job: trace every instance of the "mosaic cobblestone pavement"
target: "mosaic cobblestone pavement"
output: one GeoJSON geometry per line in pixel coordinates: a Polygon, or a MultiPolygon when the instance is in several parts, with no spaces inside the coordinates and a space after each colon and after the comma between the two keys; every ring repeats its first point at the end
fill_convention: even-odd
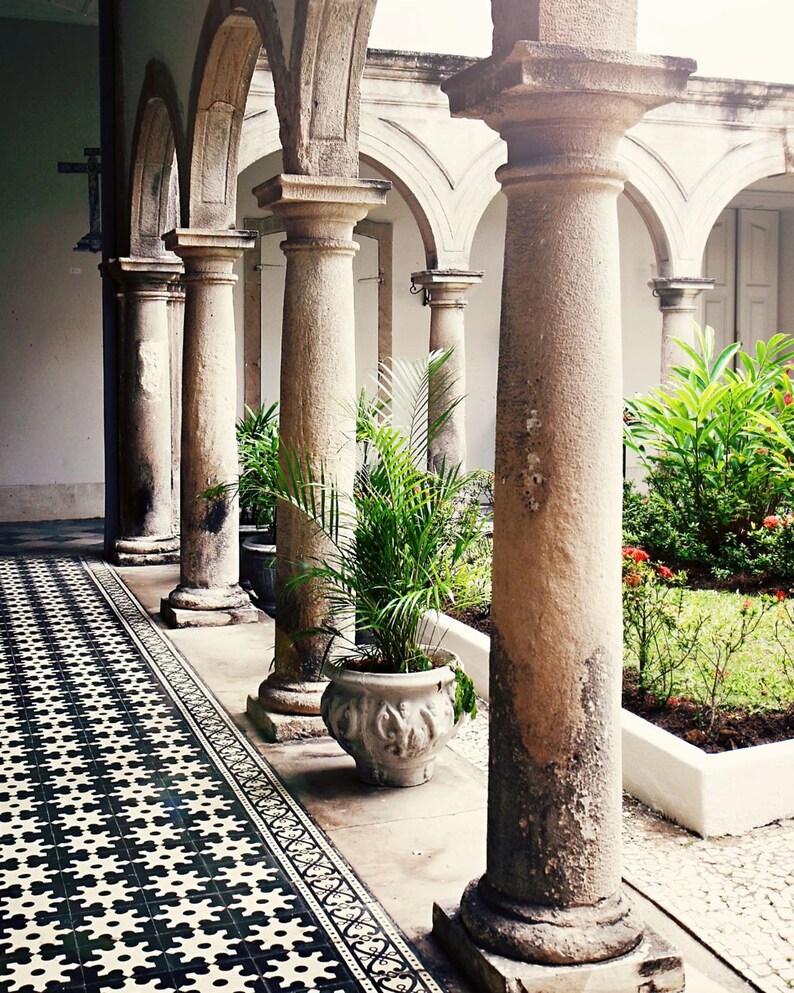
{"type": "Polygon", "coordinates": [[[0,556],[0,828],[0,990],[10,993],[102,993],[109,991],[212,993],[356,993],[441,993],[439,986],[388,917],[147,617],[106,564],[56,556],[0,556]]]}
{"type": "MultiPolygon", "coordinates": [[[[627,795],[624,799],[624,878],[668,913],[749,980],[768,993],[789,993],[794,987],[794,820],[783,821],[734,837],[703,839],[669,822],[627,795]]],[[[488,706],[483,703],[474,722],[468,722],[449,746],[487,773],[488,739],[488,706]]]]}

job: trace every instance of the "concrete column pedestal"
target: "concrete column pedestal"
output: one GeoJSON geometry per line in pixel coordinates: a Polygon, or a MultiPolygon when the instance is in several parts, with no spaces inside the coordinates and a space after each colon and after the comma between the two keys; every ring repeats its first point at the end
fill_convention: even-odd
{"type": "Polygon", "coordinates": [[[119,300],[121,334],[119,380],[119,535],[114,544],[114,560],[121,565],[143,565],[176,562],[179,558],[179,537],[174,527],[171,473],[172,450],[171,427],[172,410],[170,341],[168,308],[174,284],[181,276],[182,266],[180,261],[129,258],[120,258],[109,262],[109,270],[120,285],[119,300]]]}
{"type": "Polygon", "coordinates": [[[236,481],[238,473],[236,434],[236,356],[232,289],[237,279],[232,270],[235,259],[255,241],[251,232],[179,229],[164,235],[164,244],[184,261],[185,312],[184,321],[182,430],[180,488],[181,512],[181,567],[179,584],[162,603],[161,614],[171,627],[213,626],[259,621],[262,616],[239,585],[239,507],[235,489],[227,489],[212,498],[200,496],[209,489],[236,481]]]}
{"type": "MultiPolygon", "coordinates": [[[[281,245],[287,260],[283,322],[280,400],[280,437],[283,451],[292,452],[336,480],[342,493],[351,493],[355,468],[355,335],[353,258],[359,246],[353,240],[353,227],[373,207],[383,204],[390,184],[384,181],[282,174],[253,190],[260,207],[273,211],[285,223],[286,239],[281,245]]],[[[330,552],[324,540],[299,512],[281,502],[278,508],[276,579],[276,639],[274,672],[259,687],[258,697],[249,699],[249,714],[270,741],[326,733],[319,714],[325,679],[319,674],[327,645],[326,636],[295,637],[299,632],[323,626],[330,608],[309,584],[288,592],[284,588],[297,563],[315,560],[330,552]]]]}
{"type": "Polygon", "coordinates": [[[659,306],[662,313],[662,324],[660,378],[661,383],[668,381],[671,368],[683,359],[684,355],[675,343],[675,338],[694,346],[695,342],[694,325],[697,298],[703,290],[713,289],[716,279],[681,277],[658,277],[650,280],[648,284],[659,301],[659,306]]]}
{"type": "MultiPolygon", "coordinates": [[[[621,889],[620,685],[622,664],[621,613],[621,485],[622,375],[617,199],[625,178],[617,157],[620,138],[644,113],[682,93],[693,62],[571,46],[562,35],[555,44],[523,40],[445,82],[453,115],[484,118],[507,142],[509,162],[496,173],[508,200],[496,424],[487,872],[465,890],[454,931],[448,914],[436,919],[434,932],[466,969],[476,960],[500,961],[501,989],[632,992],[649,989],[682,990],[683,975],[676,955],[674,985],[659,985],[664,975],[649,959],[626,973],[613,970],[643,946],[645,929],[621,889]],[[591,978],[595,963],[610,963],[611,977],[600,986],[591,978]],[[541,979],[523,981],[528,964],[541,979]]],[[[598,0],[581,0],[569,23],[550,0],[540,0],[540,24],[573,30],[589,20],[603,29],[634,5],[628,0],[606,7],[598,0]]]]}
{"type": "MultiPolygon", "coordinates": [[[[442,395],[439,403],[429,406],[428,419],[431,424],[453,397],[465,397],[466,388],[465,313],[467,291],[482,281],[483,271],[439,270],[412,273],[411,279],[414,286],[424,289],[431,312],[429,346],[431,352],[452,349],[452,353],[439,374],[443,377],[442,390],[445,383],[453,384],[448,393],[442,395]]],[[[466,450],[465,401],[460,401],[428,448],[428,467],[436,472],[445,464],[449,467],[459,465],[465,470],[466,450]]]]}

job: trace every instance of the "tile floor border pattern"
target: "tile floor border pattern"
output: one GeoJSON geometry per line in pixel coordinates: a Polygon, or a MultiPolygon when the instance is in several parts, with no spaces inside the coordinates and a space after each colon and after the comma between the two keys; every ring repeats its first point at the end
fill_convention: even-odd
{"type": "MultiPolygon", "coordinates": [[[[332,993],[441,993],[440,988],[403,936],[258,753],[225,714],[174,647],[163,636],[107,564],[49,556],[0,558],[8,600],[16,595],[16,616],[6,623],[7,648],[0,652],[0,663],[15,669],[14,678],[4,677],[19,690],[17,718],[26,721],[24,732],[46,756],[48,745],[61,772],[50,794],[40,772],[35,799],[20,778],[26,761],[19,734],[11,739],[11,754],[1,756],[13,769],[0,784],[0,793],[12,796],[0,826],[0,838],[17,811],[24,828],[5,836],[7,860],[0,863],[0,893],[6,892],[0,903],[0,951],[13,947],[13,934],[44,940],[46,953],[34,955],[38,977],[22,952],[10,957],[11,985],[0,976],[0,989],[49,993],[55,989],[72,991],[189,989],[194,993],[229,985],[230,970],[243,967],[231,954],[228,928],[233,924],[230,908],[237,900],[248,911],[247,883],[234,887],[235,893],[213,893],[219,919],[197,937],[210,941],[210,961],[178,958],[190,940],[182,927],[176,938],[177,958],[161,933],[121,940],[128,963],[119,960],[113,943],[94,942],[76,973],[58,948],[58,931],[67,932],[66,912],[57,901],[46,907],[49,878],[67,866],[94,896],[115,886],[123,895],[136,884],[140,893],[162,882],[131,863],[107,855],[115,839],[103,832],[102,821],[116,825],[128,810],[92,814],[94,830],[76,822],[64,832],[58,827],[66,851],[58,851],[58,835],[51,823],[48,846],[36,834],[39,812],[54,803],[54,824],[66,817],[86,819],[84,814],[69,815],[69,804],[95,788],[74,771],[75,751],[91,751],[93,768],[124,768],[124,758],[113,752],[113,734],[124,743],[125,723],[144,740],[150,726],[159,725],[164,704],[179,718],[173,737],[159,743],[167,755],[192,752],[198,742],[215,777],[229,788],[250,822],[246,827],[237,813],[224,825],[232,831],[206,847],[218,855],[212,871],[219,877],[240,867],[229,867],[226,848],[258,842],[262,857],[255,861],[265,889],[275,873],[293,890],[305,914],[285,916],[291,898],[272,886],[259,894],[258,906],[275,906],[275,912],[238,923],[234,947],[247,950],[246,970],[254,957],[242,926],[253,927],[255,935],[277,935],[274,945],[258,952],[269,960],[237,976],[241,988],[263,990],[325,989],[332,993]],[[28,716],[31,689],[23,678],[26,667],[48,689],[44,717],[28,716]],[[160,955],[182,972],[154,974],[144,944],[160,940],[160,955]],[[100,697],[108,683],[122,693],[122,715],[113,710],[119,704],[100,697]],[[104,720],[110,741],[95,742],[89,732],[104,720]],[[24,896],[39,913],[20,925],[24,896]],[[70,861],[93,858],[93,862],[80,863],[90,874],[84,878],[70,861]],[[110,980],[96,973],[98,961],[112,967],[110,980]],[[83,724],[81,708],[88,700],[97,706],[83,724]],[[32,888],[18,896],[19,879],[32,878],[32,888]],[[64,677],[61,685],[47,675],[47,665],[64,677]],[[91,671],[99,655],[107,667],[105,672],[91,671]],[[307,937],[321,927],[324,944],[307,937]],[[58,736],[41,731],[58,726],[58,736]],[[73,661],[69,684],[64,679],[73,661]],[[111,764],[101,757],[110,752],[111,764]],[[91,882],[93,871],[101,880],[91,882]]],[[[118,902],[98,908],[124,920],[123,934],[142,929],[140,909],[118,902]]],[[[223,800],[212,800],[213,788],[198,786],[192,797],[189,784],[181,799],[200,808],[207,803],[228,817],[223,800]]],[[[148,754],[144,778],[157,764],[156,732],[150,733],[155,745],[148,754]]],[[[212,861],[198,845],[188,855],[209,866],[212,861]]],[[[71,941],[79,940],[67,894],[71,941]]],[[[92,917],[89,908],[81,922],[87,928],[106,919],[92,917]]],[[[124,801],[141,813],[145,797],[124,801]]],[[[190,879],[171,878],[170,882],[189,889],[190,879]]],[[[184,865],[164,870],[190,877],[184,865]]],[[[112,800],[92,795],[95,808],[112,800]]],[[[113,800],[125,799],[125,790],[114,789],[113,800]]],[[[147,905],[157,897],[148,890],[147,905]]]]}
{"type": "MultiPolygon", "coordinates": [[[[794,988],[794,851],[794,820],[776,823],[733,837],[703,839],[661,817],[627,795],[623,805],[623,841],[624,879],[668,914],[733,969],[766,993],[786,993],[794,988]]],[[[488,765],[488,711],[487,704],[448,746],[487,773],[488,765]]]]}
{"type": "Polygon", "coordinates": [[[383,909],[299,803],[291,795],[272,768],[244,736],[177,649],[162,634],[116,574],[105,562],[85,562],[86,568],[138,644],[208,752],[217,756],[217,763],[227,770],[227,777],[284,868],[331,933],[335,935],[343,949],[347,944],[358,978],[373,990],[380,990],[379,982],[371,982],[373,943],[381,942],[381,958],[400,993],[425,990],[441,993],[440,987],[383,909]]]}

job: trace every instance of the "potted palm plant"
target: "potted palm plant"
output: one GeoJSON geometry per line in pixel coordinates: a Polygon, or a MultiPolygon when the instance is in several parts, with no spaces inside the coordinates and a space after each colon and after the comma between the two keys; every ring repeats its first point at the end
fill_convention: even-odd
{"type": "Polygon", "coordinates": [[[278,403],[253,410],[246,405],[246,415],[237,424],[238,457],[240,473],[237,481],[221,488],[234,487],[238,492],[240,508],[240,561],[241,583],[256,594],[258,605],[271,616],[275,611],[276,499],[275,490],[278,474],[278,403]]]}
{"type": "Polygon", "coordinates": [[[426,469],[427,447],[459,401],[449,395],[450,383],[437,375],[450,352],[432,354],[424,363],[395,362],[382,368],[378,401],[361,396],[357,409],[357,444],[359,460],[353,493],[342,493],[304,458],[285,452],[280,496],[296,506],[323,532],[329,552],[322,560],[302,563],[287,584],[287,591],[306,583],[330,608],[325,626],[296,636],[325,634],[328,640],[323,672],[330,680],[322,699],[322,715],[330,733],[353,757],[362,780],[378,785],[413,786],[429,780],[438,754],[466,714],[477,714],[473,685],[456,656],[431,641],[425,613],[466,599],[466,587],[478,586],[481,557],[472,554],[484,535],[479,513],[461,498],[471,481],[457,466],[442,465],[435,473],[426,469]],[[409,412],[407,428],[396,425],[390,410],[407,408],[409,412]],[[428,425],[427,409],[443,412],[428,425]],[[449,401],[442,405],[435,391],[443,391],[449,401]]]}

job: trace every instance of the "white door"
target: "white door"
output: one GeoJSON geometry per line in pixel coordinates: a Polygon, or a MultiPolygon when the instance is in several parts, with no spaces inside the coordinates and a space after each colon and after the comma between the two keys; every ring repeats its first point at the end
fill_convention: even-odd
{"type": "Polygon", "coordinates": [[[745,350],[753,352],[757,341],[767,339],[777,332],[779,229],[779,215],[777,211],[752,209],[738,209],[738,266],[737,323],[736,335],[745,350]]]}
{"type": "Polygon", "coordinates": [[[729,208],[723,211],[711,231],[704,255],[703,276],[716,279],[715,286],[701,294],[703,310],[703,326],[712,326],[715,330],[715,346],[717,354],[735,339],[736,269],[736,240],[737,210],[729,208]]]}

